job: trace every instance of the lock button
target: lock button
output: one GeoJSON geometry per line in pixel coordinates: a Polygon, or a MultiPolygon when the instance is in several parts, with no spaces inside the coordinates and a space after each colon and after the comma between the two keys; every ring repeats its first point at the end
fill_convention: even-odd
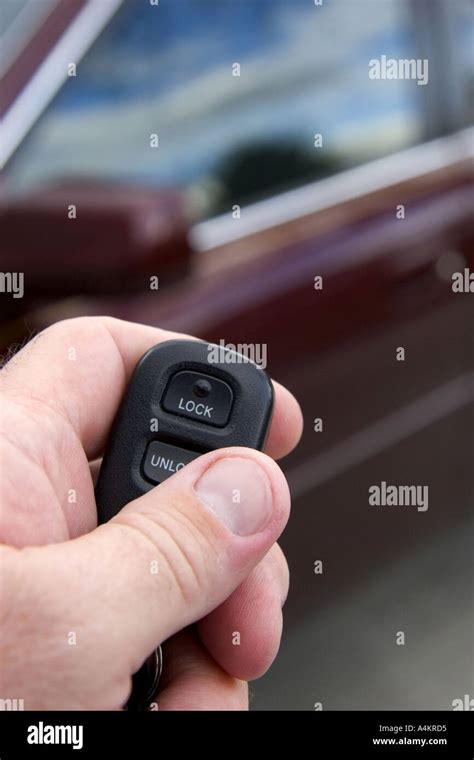
{"type": "Polygon", "coordinates": [[[162,401],[162,406],[166,411],[218,427],[226,426],[233,403],[233,394],[229,385],[225,382],[212,376],[193,371],[180,371],[173,376],[169,382],[162,401]]]}

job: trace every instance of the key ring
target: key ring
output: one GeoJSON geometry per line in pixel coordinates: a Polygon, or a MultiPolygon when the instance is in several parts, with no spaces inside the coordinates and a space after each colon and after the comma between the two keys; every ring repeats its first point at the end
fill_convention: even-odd
{"type": "Polygon", "coordinates": [[[161,645],[148,658],[140,669],[132,677],[132,691],[125,708],[128,711],[139,711],[146,710],[155,697],[162,670],[163,660],[161,645]]]}

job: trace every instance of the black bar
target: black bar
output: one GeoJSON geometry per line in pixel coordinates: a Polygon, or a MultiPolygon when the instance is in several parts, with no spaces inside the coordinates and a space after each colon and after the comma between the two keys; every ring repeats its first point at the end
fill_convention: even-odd
{"type": "Polygon", "coordinates": [[[474,724],[472,712],[431,712],[418,711],[404,712],[252,712],[248,713],[176,712],[32,712],[12,711],[0,713],[0,760],[12,760],[23,756],[57,758],[76,757],[158,757],[173,751],[203,752],[223,759],[240,751],[254,755],[261,744],[262,760],[266,760],[270,749],[284,750],[288,746],[290,756],[300,756],[304,747],[311,757],[373,757],[452,758],[456,760],[471,760],[474,756],[474,724]],[[68,739],[71,743],[45,743],[52,738],[59,742],[68,739]],[[43,740],[42,744],[28,743],[28,737],[32,740],[43,740]]]}

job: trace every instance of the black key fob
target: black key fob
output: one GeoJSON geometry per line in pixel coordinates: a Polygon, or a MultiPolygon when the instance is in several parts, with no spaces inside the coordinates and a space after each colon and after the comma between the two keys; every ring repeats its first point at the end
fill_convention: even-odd
{"type": "MultiPolygon", "coordinates": [[[[233,446],[244,446],[262,450],[267,436],[273,408],[273,387],[264,370],[243,355],[225,347],[199,341],[173,340],[156,345],[146,353],[136,367],[113,426],[104,457],[96,489],[96,498],[99,524],[108,521],[126,504],[154,487],[202,454],[218,448],[233,446]]],[[[158,650],[147,662],[149,676],[145,677],[145,665],[134,678],[134,688],[129,704],[138,709],[145,707],[152,691],[150,683],[155,689],[161,667],[161,654],[158,650]],[[151,669],[152,661],[158,664],[151,669]]]]}

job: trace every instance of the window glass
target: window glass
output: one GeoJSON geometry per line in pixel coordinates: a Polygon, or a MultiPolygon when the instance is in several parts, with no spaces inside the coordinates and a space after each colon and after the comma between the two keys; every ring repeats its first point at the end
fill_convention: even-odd
{"type": "MultiPolygon", "coordinates": [[[[229,207],[229,202],[247,203],[407,147],[425,139],[423,86],[413,80],[375,81],[368,76],[370,59],[417,57],[416,33],[409,3],[402,0],[331,0],[317,6],[313,0],[162,0],[155,7],[147,0],[127,0],[79,65],[8,165],[7,178],[16,189],[63,177],[111,179],[144,183],[156,186],[185,186],[201,201],[202,215],[209,216],[229,207]]],[[[460,51],[469,47],[467,23],[460,23],[457,31],[460,51]]],[[[458,8],[467,15],[464,2],[458,8]]]]}
{"type": "Polygon", "coordinates": [[[18,18],[18,17],[25,8],[29,1],[30,0],[3,0],[0,6],[0,29],[3,35],[18,18]]]}

